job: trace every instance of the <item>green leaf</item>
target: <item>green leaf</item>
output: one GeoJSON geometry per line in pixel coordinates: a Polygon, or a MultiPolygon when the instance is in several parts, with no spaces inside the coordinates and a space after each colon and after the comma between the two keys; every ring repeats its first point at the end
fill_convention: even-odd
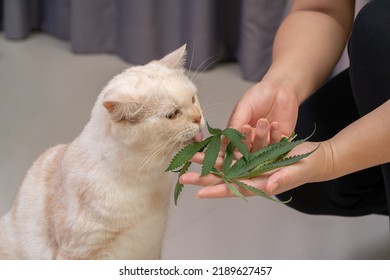
{"type": "Polygon", "coordinates": [[[221,146],[221,138],[219,137],[214,137],[207,147],[207,149],[205,152],[205,157],[203,163],[201,172],[201,176],[204,176],[210,173],[212,169],[213,169],[217,159],[221,146]]]}
{"type": "Polygon", "coordinates": [[[225,175],[229,178],[234,177],[240,177],[241,175],[246,173],[260,165],[264,165],[280,158],[280,156],[285,156],[293,148],[302,143],[303,143],[303,140],[291,142],[286,141],[282,141],[269,146],[268,146],[255,155],[251,155],[249,161],[244,160],[244,162],[238,160],[235,165],[233,165],[230,171],[230,173],[225,175]]]}
{"type": "Polygon", "coordinates": [[[238,150],[243,156],[246,160],[249,156],[249,152],[247,148],[243,142],[242,141],[245,137],[238,131],[235,129],[231,128],[227,128],[222,131],[222,134],[230,140],[235,146],[238,150]]]}
{"type": "Polygon", "coordinates": [[[295,163],[307,157],[311,154],[318,149],[319,145],[317,148],[310,152],[285,158],[281,160],[275,162],[271,162],[263,165],[260,165],[255,168],[247,173],[244,173],[234,178],[239,179],[250,178],[259,176],[267,172],[272,170],[290,165],[295,163]]]}
{"type": "Polygon", "coordinates": [[[233,183],[257,195],[272,201],[280,203],[280,202],[285,203],[287,203],[291,201],[291,199],[290,199],[287,201],[282,201],[278,200],[262,191],[257,188],[253,187],[242,182],[237,180],[232,180],[233,183]]]}
{"type": "MultiPolygon", "coordinates": [[[[297,137],[295,133],[291,134],[288,138],[283,138],[277,143],[265,147],[253,153],[249,153],[245,145],[242,141],[244,137],[239,131],[231,128],[227,128],[223,130],[210,127],[208,123],[207,125],[211,136],[199,143],[192,143],[186,146],[174,156],[167,169],[169,171],[179,172],[179,177],[183,174],[187,172],[191,164],[190,160],[196,152],[201,152],[205,150],[205,158],[202,165],[201,176],[211,173],[223,179],[227,187],[233,195],[246,199],[241,193],[238,188],[242,188],[251,192],[257,195],[273,201],[281,202],[258,189],[238,180],[247,179],[261,175],[266,172],[279,168],[293,164],[305,158],[314,152],[318,147],[312,151],[304,154],[287,157],[288,153],[295,147],[309,139],[315,131],[307,138],[300,140],[293,140],[297,137]],[[223,135],[229,140],[224,156],[224,161],[222,171],[216,169],[215,164],[219,154],[223,135]],[[244,155],[233,164],[235,148],[244,155]]],[[[177,206],[178,198],[184,187],[179,181],[176,184],[174,192],[174,201],[177,206]]],[[[282,202],[287,203],[292,199],[282,202]]]]}
{"type": "Polygon", "coordinates": [[[232,142],[230,142],[227,146],[226,148],[223,165],[223,173],[227,174],[229,170],[232,164],[232,163],[234,156],[234,146],[232,142]]]}
{"type": "Polygon", "coordinates": [[[221,135],[222,131],[222,130],[217,128],[213,128],[206,122],[208,130],[211,135],[221,135]]]}
{"type": "Polygon", "coordinates": [[[227,178],[237,178],[249,172],[253,169],[259,166],[263,166],[273,162],[282,160],[292,149],[306,141],[312,136],[314,132],[310,135],[304,139],[292,141],[288,141],[289,139],[293,139],[297,136],[294,132],[288,139],[283,138],[278,142],[267,146],[249,155],[249,159],[242,158],[237,161],[231,168],[227,174],[225,174],[227,178]]]}
{"type": "Polygon", "coordinates": [[[169,165],[165,171],[172,171],[177,169],[181,167],[194,156],[197,152],[201,151],[204,147],[208,145],[210,141],[212,141],[213,137],[211,136],[198,143],[193,142],[188,145],[181,150],[174,156],[169,165]]]}
{"type": "Polygon", "coordinates": [[[229,181],[225,180],[225,184],[234,196],[235,196],[245,199],[243,200],[247,200],[245,196],[241,194],[241,193],[236,187],[232,185],[229,181]]]}
{"type": "MultiPolygon", "coordinates": [[[[180,183],[178,178],[176,185],[175,184],[174,195],[174,202],[176,206],[177,204],[178,198],[184,187],[184,185],[180,183]]],[[[184,165],[178,176],[179,177],[188,171],[189,168],[191,164],[191,162],[187,161],[184,165]]]]}

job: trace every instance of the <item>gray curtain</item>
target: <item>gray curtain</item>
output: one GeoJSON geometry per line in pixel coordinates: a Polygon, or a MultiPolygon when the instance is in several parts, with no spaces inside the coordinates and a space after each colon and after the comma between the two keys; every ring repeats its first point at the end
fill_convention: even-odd
{"type": "Polygon", "coordinates": [[[259,80],[269,67],[271,56],[271,48],[275,32],[285,13],[288,0],[0,0],[0,27],[7,39],[18,40],[25,39],[34,31],[42,31],[71,42],[72,51],[76,53],[87,53],[106,52],[115,53],[131,64],[142,64],[162,56],[187,42],[189,56],[186,66],[195,70],[202,70],[213,66],[222,61],[236,60],[240,63],[243,77],[249,80],[259,80]]]}

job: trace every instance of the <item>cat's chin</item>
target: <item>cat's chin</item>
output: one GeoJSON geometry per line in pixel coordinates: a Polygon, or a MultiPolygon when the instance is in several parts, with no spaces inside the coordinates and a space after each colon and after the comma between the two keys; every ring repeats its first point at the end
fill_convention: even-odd
{"type": "Polygon", "coordinates": [[[180,144],[183,146],[185,146],[193,142],[201,142],[203,139],[203,132],[201,131],[199,131],[196,135],[189,139],[185,141],[182,141],[180,144]]]}

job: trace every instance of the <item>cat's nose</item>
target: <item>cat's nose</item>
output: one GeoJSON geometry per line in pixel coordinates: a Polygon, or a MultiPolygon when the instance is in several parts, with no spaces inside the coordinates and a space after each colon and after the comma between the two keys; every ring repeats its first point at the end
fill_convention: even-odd
{"type": "Polygon", "coordinates": [[[200,114],[198,115],[199,114],[195,115],[193,119],[193,123],[200,124],[201,120],[201,118],[202,118],[200,114]]]}

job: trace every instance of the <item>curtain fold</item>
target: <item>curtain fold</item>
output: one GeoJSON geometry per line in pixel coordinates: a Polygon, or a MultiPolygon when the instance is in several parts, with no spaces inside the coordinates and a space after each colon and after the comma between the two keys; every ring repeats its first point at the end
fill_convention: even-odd
{"type": "Polygon", "coordinates": [[[26,39],[34,31],[43,31],[64,40],[69,40],[74,53],[89,53],[106,52],[115,53],[131,64],[141,64],[160,57],[186,43],[188,52],[187,67],[196,70],[203,70],[225,60],[237,60],[240,64],[244,78],[251,80],[259,80],[270,65],[271,49],[275,33],[286,11],[288,0],[123,0],[0,0],[0,26],[6,38],[12,40],[26,39]]]}
{"type": "Polygon", "coordinates": [[[268,68],[272,54],[272,47],[275,34],[287,10],[286,7],[286,1],[270,1],[244,0],[244,2],[240,27],[240,45],[238,59],[242,66],[243,76],[251,80],[258,80],[264,75],[268,68]]]}

